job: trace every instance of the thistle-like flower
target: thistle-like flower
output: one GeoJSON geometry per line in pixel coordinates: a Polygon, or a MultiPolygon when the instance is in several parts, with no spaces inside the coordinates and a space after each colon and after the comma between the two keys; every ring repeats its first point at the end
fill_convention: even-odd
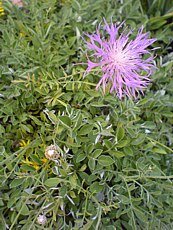
{"type": "Polygon", "coordinates": [[[150,81],[150,76],[155,68],[153,61],[153,56],[147,48],[157,40],[155,39],[150,39],[148,33],[143,33],[143,28],[140,28],[136,37],[134,39],[132,31],[127,32],[123,29],[122,33],[119,32],[124,23],[118,25],[111,23],[109,26],[105,19],[104,21],[105,25],[102,29],[100,25],[94,34],[87,34],[89,41],[86,42],[89,50],[93,51],[92,55],[88,59],[88,67],[85,73],[89,73],[92,69],[97,68],[101,69],[102,73],[102,76],[96,87],[97,90],[102,84],[104,93],[108,85],[111,93],[115,92],[120,99],[125,95],[129,97],[135,97],[147,87],[150,81]]]}
{"type": "Polygon", "coordinates": [[[21,0],[11,0],[13,4],[19,7],[23,7],[23,1],[21,0]]]}

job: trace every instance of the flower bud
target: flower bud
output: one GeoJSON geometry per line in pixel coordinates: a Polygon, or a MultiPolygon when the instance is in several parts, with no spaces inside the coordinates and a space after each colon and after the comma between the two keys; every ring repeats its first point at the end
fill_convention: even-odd
{"type": "Polygon", "coordinates": [[[47,147],[45,151],[45,154],[46,158],[50,160],[57,159],[60,157],[60,153],[57,146],[55,145],[51,145],[47,147]]]}
{"type": "Polygon", "coordinates": [[[47,219],[45,215],[39,215],[37,219],[38,224],[43,225],[45,225],[47,221],[47,219]]]}

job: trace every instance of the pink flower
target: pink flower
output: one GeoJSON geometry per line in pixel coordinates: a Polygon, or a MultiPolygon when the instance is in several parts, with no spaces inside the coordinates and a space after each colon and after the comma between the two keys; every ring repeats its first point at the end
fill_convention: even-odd
{"type": "Polygon", "coordinates": [[[23,7],[23,3],[22,0],[11,0],[13,4],[19,6],[19,7],[23,7]]]}
{"type": "Polygon", "coordinates": [[[95,34],[86,34],[89,39],[87,43],[88,49],[92,51],[92,55],[88,59],[88,67],[85,73],[89,73],[92,69],[97,68],[101,69],[102,73],[102,76],[96,87],[97,90],[102,84],[104,93],[107,86],[109,86],[111,93],[115,92],[120,99],[125,95],[129,97],[135,97],[147,87],[150,81],[150,76],[155,68],[156,68],[153,63],[153,56],[147,48],[157,40],[155,39],[150,39],[148,33],[143,33],[143,28],[140,28],[136,37],[132,39],[132,31],[126,32],[125,30],[120,33],[119,31],[123,24],[122,22],[119,26],[112,23],[109,25],[104,19],[105,25],[102,29],[100,25],[95,34]]]}

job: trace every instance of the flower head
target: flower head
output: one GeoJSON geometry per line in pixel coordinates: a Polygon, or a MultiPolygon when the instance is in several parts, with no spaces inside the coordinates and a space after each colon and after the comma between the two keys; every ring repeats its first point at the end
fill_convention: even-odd
{"type": "Polygon", "coordinates": [[[58,147],[55,145],[51,145],[47,147],[45,151],[45,154],[46,158],[50,160],[57,159],[60,157],[60,153],[58,147]]]}
{"type": "Polygon", "coordinates": [[[125,29],[120,35],[119,31],[123,24],[122,22],[119,26],[112,23],[109,25],[104,19],[105,25],[102,29],[100,25],[95,34],[87,34],[89,40],[87,44],[88,49],[93,51],[93,54],[91,56],[91,61],[88,57],[88,67],[85,73],[89,73],[92,69],[96,68],[100,68],[102,72],[102,76],[95,89],[102,85],[104,93],[107,85],[110,87],[110,92],[116,92],[116,93],[120,99],[125,95],[129,97],[135,97],[139,92],[143,92],[143,89],[147,87],[150,81],[150,76],[154,68],[153,61],[153,57],[147,48],[154,42],[157,40],[155,39],[150,39],[148,33],[143,33],[143,28],[140,28],[136,37],[132,39],[132,30],[127,33],[125,29]]]}
{"type": "Polygon", "coordinates": [[[19,7],[23,7],[23,1],[21,0],[11,0],[13,4],[19,7]]]}
{"type": "Polygon", "coordinates": [[[41,225],[45,225],[47,223],[47,219],[45,215],[39,215],[37,219],[37,222],[41,225]]]}

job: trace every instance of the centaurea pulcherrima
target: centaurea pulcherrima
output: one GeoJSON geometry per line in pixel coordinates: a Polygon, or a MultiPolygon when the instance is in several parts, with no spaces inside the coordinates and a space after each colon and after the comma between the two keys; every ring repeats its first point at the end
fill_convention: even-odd
{"type": "Polygon", "coordinates": [[[105,25],[103,28],[99,26],[94,34],[86,34],[90,41],[87,41],[87,48],[93,52],[90,58],[88,58],[88,67],[85,73],[89,73],[92,69],[97,68],[101,68],[102,76],[96,87],[97,90],[102,84],[104,93],[108,85],[111,93],[115,92],[120,99],[125,95],[129,97],[135,97],[147,87],[150,81],[150,76],[155,68],[153,61],[153,56],[147,48],[157,40],[155,39],[150,39],[148,33],[143,33],[143,28],[140,28],[138,32],[136,37],[132,39],[132,30],[127,33],[125,29],[120,35],[119,31],[124,23],[122,23],[118,26],[112,23],[109,26],[105,19],[104,21],[105,25]]]}

